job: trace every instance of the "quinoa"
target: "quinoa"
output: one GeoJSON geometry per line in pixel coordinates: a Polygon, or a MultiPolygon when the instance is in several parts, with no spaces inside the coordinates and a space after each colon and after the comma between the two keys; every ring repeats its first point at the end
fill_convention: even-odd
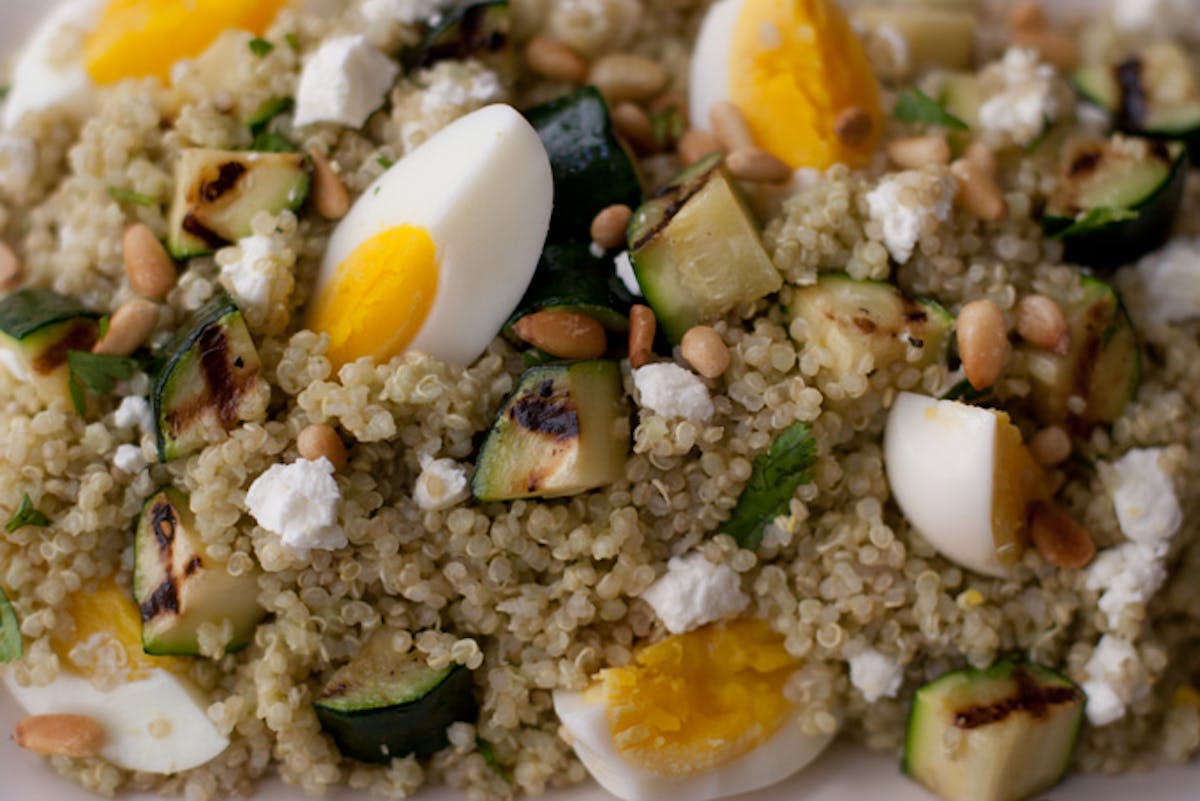
{"type": "MultiPolygon", "coordinates": [[[[1100,611],[1084,572],[1054,569],[1031,549],[1006,580],[957,568],[914,532],[890,497],[881,442],[887,410],[900,390],[941,396],[952,384],[946,369],[904,363],[877,370],[869,356],[842,375],[829,370],[830,356],[785,310],[793,293],[829,271],[887,281],[953,309],[981,297],[996,302],[1012,327],[1015,302],[1030,291],[1079,292],[1078,270],[1062,264],[1061,245],[1042,236],[1039,218],[1061,131],[1032,151],[1005,151],[999,175],[1010,213],[1004,223],[982,224],[963,209],[926,219],[910,258],[895,269],[866,197],[889,171],[882,155],[866,170],[805,171],[786,192],[762,192],[752,199],[766,221],[764,243],[786,282],[779,295],[735,311],[714,325],[731,352],[730,369],[707,383],[716,413],[704,423],[640,413],[623,481],[563,500],[472,503],[425,511],[413,499],[413,485],[428,458],[468,462],[522,370],[522,356],[502,337],[465,369],[411,351],[380,366],[361,361],[333,371],[324,337],[302,329],[301,315],[333,225],[311,213],[259,215],[253,229],[279,246],[270,264],[286,302],[248,320],[271,392],[265,410],[195,455],[159,465],[152,430],[117,422],[120,399],[148,393],[145,375],[124,382],[86,419],[0,370],[0,512],[6,519],[26,492],[53,525],[0,533],[0,579],[20,614],[27,655],[10,669],[19,683],[48,684],[63,666],[50,642],[70,639],[74,623],[63,602],[115,573],[124,587],[131,581],[131,524],[156,488],[170,484],[188,493],[206,551],[236,575],[260,566],[259,601],[269,614],[245,651],[224,655],[230,632],[205,627],[188,675],[212,700],[207,713],[232,744],[210,764],[168,778],[130,773],[98,760],[53,760],[55,769],[98,794],[147,789],[198,801],[248,793],[270,772],[313,794],[341,784],[387,798],[407,798],[425,783],[447,783],[474,799],[513,798],[583,781],[587,774],[559,732],[550,692],[585,688],[599,669],[628,664],[635,646],[667,635],[642,595],[673,557],[695,549],[739,574],[753,614],[769,622],[801,665],[785,689],[809,733],[840,731],[876,750],[899,749],[912,690],[947,670],[1020,651],[1079,680],[1100,636],[1116,633],[1133,643],[1149,689],[1116,726],[1084,728],[1076,764],[1087,771],[1115,772],[1193,758],[1200,750],[1200,707],[1173,701],[1200,654],[1200,321],[1158,325],[1129,269],[1115,279],[1145,347],[1141,389],[1115,425],[1095,428],[1086,443],[1090,464],[1070,461],[1047,472],[1058,499],[1104,549],[1123,541],[1099,464],[1135,448],[1163,446],[1186,522],[1171,551],[1171,578],[1148,603],[1129,606],[1114,626],[1100,611]],[[330,676],[381,626],[393,631],[395,652],[475,670],[480,722],[450,727],[450,747],[425,762],[412,757],[373,767],[341,757],[310,705],[330,676]],[[296,459],[298,432],[320,422],[337,427],[351,439],[349,468],[337,474],[347,548],[301,554],[288,550],[246,512],[248,485],[271,465],[296,459]],[[753,553],[713,531],[729,516],[760,452],[798,420],[809,424],[819,449],[812,475],[753,553]],[[900,693],[868,702],[850,683],[848,661],[869,648],[904,668],[900,693]],[[133,475],[111,469],[121,446],[137,447],[151,466],[133,475]],[[503,776],[478,749],[477,739],[490,745],[503,776]]],[[[299,45],[255,57],[236,34],[227,34],[170,89],[150,80],[123,82],[84,120],[65,112],[36,112],[0,142],[0,236],[23,256],[27,285],[55,289],[107,313],[134,296],[123,273],[120,244],[124,226],[139,220],[164,237],[174,158],[183,147],[245,148],[251,143],[241,120],[267,100],[293,92],[303,57],[328,36],[361,32],[391,56],[418,39],[413,25],[372,26],[354,9],[331,19],[285,9],[266,35],[275,42],[292,33],[299,45]],[[146,206],[121,203],[108,190],[115,185],[154,200],[146,206]],[[32,142],[33,170],[21,159],[32,142]]],[[[354,195],[445,124],[492,101],[532,104],[565,89],[521,73],[511,82],[476,62],[445,63],[399,81],[386,106],[357,131],[327,124],[308,127],[298,144],[327,154],[354,195]]],[[[517,45],[542,32],[591,57],[618,51],[649,54],[665,66],[673,90],[686,90],[689,50],[706,3],[662,0],[512,0],[517,45]]],[[[152,342],[158,346],[220,287],[220,269],[240,257],[232,248],[190,262],[166,302],[152,342]]],[[[1032,390],[1018,354],[994,391],[1000,402],[1020,407],[1032,390]]],[[[1200,180],[1190,177],[1177,233],[1200,234],[1200,180]]],[[[76,666],[104,664],[104,642],[73,649],[76,666]]],[[[643,159],[647,174],[670,175],[680,166],[671,154],[643,159]]],[[[1037,429],[1028,414],[1013,416],[1027,438],[1037,429]]],[[[891,120],[886,138],[911,133],[891,120]]]]}

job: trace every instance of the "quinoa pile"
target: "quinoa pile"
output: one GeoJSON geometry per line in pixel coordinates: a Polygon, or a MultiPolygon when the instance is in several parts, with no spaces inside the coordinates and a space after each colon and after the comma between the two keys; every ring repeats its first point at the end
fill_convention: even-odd
{"type": "MultiPolygon", "coordinates": [[[[624,481],[565,500],[466,503],[425,512],[411,498],[423,456],[468,462],[522,369],[520,353],[499,337],[470,368],[447,366],[419,353],[332,370],[323,338],[299,326],[332,225],[307,210],[255,219],[256,232],[277,238],[279,303],[247,317],[271,392],[263,415],[194,455],[159,465],[152,430],[116,410],[123,397],[147,394],[145,375],[123,382],[85,418],[0,371],[0,518],[9,518],[26,492],[53,524],[0,533],[0,577],[21,619],[27,654],[10,668],[21,683],[47,683],[62,667],[49,642],[73,630],[63,601],[112,575],[131,582],[132,526],[148,496],[169,483],[187,492],[207,549],[237,574],[260,564],[259,601],[269,613],[246,650],[223,656],[226,632],[205,629],[189,676],[213,699],[208,713],[233,744],[208,765],[169,778],[129,773],[100,760],[53,759],[58,771],[100,794],[148,788],[198,801],[252,792],[257,779],[273,773],[311,793],[343,783],[387,798],[406,798],[424,783],[449,783],[474,799],[513,798],[583,781],[587,774],[560,735],[550,691],[584,688],[598,669],[628,663],[633,647],[667,633],[640,595],[665,571],[668,558],[696,549],[739,573],[753,613],[780,633],[801,665],[786,689],[810,732],[839,730],[874,749],[900,748],[911,690],[947,670],[1020,651],[1081,681],[1099,638],[1112,633],[1132,642],[1143,692],[1116,726],[1085,726],[1076,760],[1083,770],[1111,772],[1188,759],[1200,752],[1200,705],[1178,702],[1178,689],[1200,680],[1200,322],[1161,324],[1131,268],[1114,279],[1143,344],[1141,391],[1114,426],[1094,428],[1078,457],[1048,471],[1058,499],[1104,550],[1121,542],[1106,466],[1132,448],[1161,446],[1186,520],[1170,551],[1170,579],[1156,596],[1109,621],[1084,570],[1055,569],[1030,548],[1009,580],[991,579],[954,566],[914,533],[890,497],[881,444],[887,410],[900,390],[943,395],[958,378],[942,367],[875,369],[869,358],[844,375],[785,311],[791,293],[826,271],[887,280],[954,310],[985,297],[1003,309],[1011,331],[1017,299],[1036,290],[1070,294],[1080,271],[1062,264],[1061,244],[1043,238],[1039,217],[1069,120],[1037,147],[1000,149],[998,175],[1010,211],[1006,221],[985,224],[963,209],[927,218],[911,258],[897,268],[866,198],[893,169],[882,152],[867,169],[803,173],[786,193],[758,197],[768,251],[786,280],[783,291],[715,324],[733,357],[725,376],[708,382],[716,412],[706,425],[637,409],[624,481]],[[456,662],[473,669],[481,710],[478,725],[454,724],[449,748],[429,760],[399,759],[382,768],[342,758],[310,706],[327,679],[380,626],[393,629],[396,652],[415,651],[435,667],[456,662]],[[253,521],[244,503],[248,487],[267,467],[297,459],[296,436],[311,423],[331,423],[351,442],[349,467],[337,474],[348,548],[297,555],[253,521]],[[819,451],[813,475],[754,553],[713,532],[734,506],[756,456],[797,420],[809,423],[819,451]],[[901,692],[869,703],[849,680],[848,660],[868,648],[904,667],[901,692]],[[118,446],[138,446],[146,466],[131,472],[113,466],[118,446]],[[499,773],[476,746],[490,743],[499,773]]],[[[227,34],[168,89],[153,81],[125,81],[85,120],[60,110],[29,115],[15,133],[0,134],[0,233],[25,263],[25,285],[55,289],[105,313],[134,296],[121,265],[121,233],[136,220],[165,235],[174,157],[182,147],[245,148],[250,136],[241,121],[268,99],[293,94],[304,55],[332,34],[362,33],[391,55],[416,37],[412,26],[368,26],[354,2],[332,18],[285,9],[264,38],[298,43],[255,56],[240,34],[227,34]],[[151,198],[146,206],[116,199],[110,186],[151,198]]],[[[510,85],[476,62],[445,62],[401,81],[361,131],[323,124],[285,135],[328,156],[354,195],[433,133],[469,111],[498,100],[526,107],[569,89],[524,72],[510,85]]],[[[512,0],[516,47],[541,32],[590,57],[617,50],[651,55],[667,69],[674,89],[686,91],[689,50],[707,3],[691,0],[512,0]]],[[[232,248],[191,261],[168,296],[152,343],[159,345],[219,288],[220,264],[238,257],[232,248]]],[[[1028,440],[1038,427],[1020,403],[1031,391],[1018,354],[994,391],[1028,440]]],[[[1177,234],[1200,235],[1200,180],[1190,176],[1177,234]]],[[[885,46],[869,48],[889,98],[904,85],[885,46]]],[[[640,159],[651,188],[679,169],[670,152],[640,159]]],[[[916,187],[950,177],[947,167],[930,166],[916,187]]],[[[899,202],[925,207],[931,202],[913,188],[899,202]]],[[[890,119],[884,141],[913,132],[890,119]]],[[[980,65],[1004,56],[996,42],[980,65]]],[[[106,658],[79,648],[80,661],[106,658]]]]}

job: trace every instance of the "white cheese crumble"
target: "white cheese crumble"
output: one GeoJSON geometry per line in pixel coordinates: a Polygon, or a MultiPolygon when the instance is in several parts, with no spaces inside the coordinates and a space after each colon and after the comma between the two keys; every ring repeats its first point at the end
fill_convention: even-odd
{"type": "Polygon", "coordinates": [[[337,513],[341,500],[340,490],[334,478],[334,465],[323,457],[317,460],[300,459],[288,465],[276,464],[261,474],[251,485],[246,496],[247,509],[260,526],[280,536],[283,543],[297,552],[306,553],[311,549],[335,550],[349,543],[345,534],[337,522],[337,513]]]}
{"type": "Polygon", "coordinates": [[[950,219],[957,183],[952,176],[923,171],[905,171],[887,177],[866,196],[871,220],[882,226],[885,245],[894,260],[902,264],[908,261],[923,234],[932,232],[940,222],[950,219]]]}
{"type": "Polygon", "coordinates": [[[902,686],[904,674],[902,666],[876,650],[869,647],[849,659],[850,675],[851,683],[860,691],[867,702],[873,703],[884,697],[895,697],[902,686]]]}
{"type": "Polygon", "coordinates": [[[149,403],[144,397],[134,395],[123,398],[114,413],[114,424],[119,428],[136,428],[144,433],[151,431],[153,424],[152,415],[149,403]]]}
{"type": "Polygon", "coordinates": [[[130,444],[122,444],[117,447],[113,456],[113,463],[116,468],[128,474],[136,474],[148,465],[140,447],[130,444]]]}
{"type": "Polygon", "coordinates": [[[980,75],[980,84],[988,96],[979,109],[979,123],[985,131],[1022,147],[1030,144],[1041,135],[1048,121],[1055,121],[1062,112],[1055,69],[1051,65],[1039,62],[1038,54],[1032,50],[1020,48],[1010,48],[1001,60],[986,67],[980,75]]]}
{"type": "Polygon", "coordinates": [[[638,297],[642,297],[643,295],[634,270],[629,252],[627,250],[621,252],[614,257],[614,263],[615,273],[629,292],[638,297]]]}
{"type": "Polygon", "coordinates": [[[1103,591],[1097,605],[1108,619],[1110,627],[1117,628],[1122,614],[1129,606],[1144,605],[1160,589],[1166,579],[1167,574],[1164,564],[1165,549],[1158,549],[1135,543],[1128,543],[1102,551],[1089,567],[1086,579],[1087,589],[1103,591]]]}
{"type": "Polygon", "coordinates": [[[422,471],[416,480],[413,490],[413,499],[422,510],[433,511],[445,509],[455,505],[469,497],[468,472],[466,468],[453,460],[448,458],[434,459],[428,456],[422,456],[421,461],[422,471]]]}
{"type": "Polygon", "coordinates": [[[674,363],[656,363],[643,366],[632,372],[638,396],[638,402],[644,408],[663,417],[679,417],[698,422],[706,422],[711,419],[715,411],[708,389],[699,377],[674,363]]]}
{"type": "Polygon", "coordinates": [[[278,236],[256,234],[239,240],[235,246],[218,252],[216,259],[220,269],[219,281],[226,289],[246,316],[253,331],[264,327],[275,331],[286,326],[288,301],[295,284],[291,269],[295,260],[294,256],[278,236]]]}
{"type": "Polygon", "coordinates": [[[307,60],[302,71],[297,92],[295,122],[297,127],[319,122],[337,123],[359,129],[371,113],[382,105],[387,92],[393,85],[399,73],[398,65],[371,45],[364,35],[334,37],[328,40],[307,60]]]}
{"type": "Polygon", "coordinates": [[[726,565],[714,565],[701,552],[694,552],[683,557],[676,557],[669,560],[667,572],[642,593],[641,597],[652,607],[669,632],[680,634],[710,623],[739,615],[750,604],[750,598],[742,591],[740,580],[736,572],[726,565]]]}
{"type": "Polygon", "coordinates": [[[365,20],[373,26],[378,26],[393,22],[398,22],[407,25],[432,19],[447,4],[446,0],[364,0],[361,7],[361,12],[365,20]]]}
{"type": "Polygon", "coordinates": [[[1143,696],[1149,691],[1137,652],[1129,641],[1113,635],[1103,635],[1085,668],[1088,678],[1081,686],[1087,697],[1086,711],[1089,721],[1096,726],[1108,725],[1123,717],[1129,704],[1143,696]]]}
{"type": "Polygon", "coordinates": [[[1136,268],[1136,276],[1143,289],[1148,307],[1146,314],[1148,321],[1166,323],[1182,322],[1200,317],[1200,238],[1183,238],[1174,240],[1163,248],[1148,255],[1139,261],[1136,268]]]}
{"type": "Polygon", "coordinates": [[[1182,524],[1182,513],[1171,477],[1160,465],[1161,448],[1133,449],[1116,462],[1111,463],[1113,482],[1111,489],[1115,509],[1121,530],[1130,541],[1151,546],[1169,543],[1182,524]]]}

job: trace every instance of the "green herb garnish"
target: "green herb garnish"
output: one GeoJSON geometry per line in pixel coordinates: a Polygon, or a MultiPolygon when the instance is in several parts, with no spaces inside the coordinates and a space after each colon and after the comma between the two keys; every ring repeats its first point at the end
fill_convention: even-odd
{"type": "Polygon", "coordinates": [[[299,38],[294,32],[288,32],[284,37],[286,42],[293,51],[298,52],[300,51],[300,43],[299,38]]]}
{"type": "Polygon", "coordinates": [[[16,512],[6,525],[5,530],[10,533],[26,526],[47,527],[51,525],[50,519],[34,507],[30,496],[25,493],[16,512]]]}
{"type": "Polygon", "coordinates": [[[23,652],[23,646],[19,623],[11,604],[4,591],[0,588],[0,663],[8,663],[20,658],[23,652]]]}
{"type": "Polygon", "coordinates": [[[258,37],[251,39],[248,44],[251,51],[255,56],[264,57],[274,50],[275,45],[263,38],[258,37]]]}
{"type": "Polygon", "coordinates": [[[940,399],[943,400],[956,401],[969,404],[973,404],[983,400],[991,395],[991,388],[980,390],[975,389],[967,379],[963,379],[950,388],[940,399]]]}
{"type": "Polygon", "coordinates": [[[100,318],[98,322],[99,334],[98,333],[99,340],[103,340],[107,334],[111,323],[111,317],[106,315],[100,318]]]}
{"type": "Polygon", "coordinates": [[[798,422],[781,433],[772,444],[768,451],[755,458],[750,479],[739,498],[730,518],[717,531],[731,536],[743,549],[754,550],[760,545],[766,528],[778,517],[787,513],[797,488],[812,480],[812,471],[816,458],[816,443],[806,423],[798,422]]]}
{"type": "Polygon", "coordinates": [[[376,162],[384,169],[390,169],[395,163],[395,161],[387,156],[381,155],[376,158],[376,162]]]}
{"type": "Polygon", "coordinates": [[[126,188],[114,186],[109,186],[107,189],[108,195],[119,202],[126,203],[143,207],[152,207],[158,202],[152,197],[126,188]]]}
{"type": "Polygon", "coordinates": [[[80,415],[85,414],[87,392],[97,395],[106,395],[111,393],[118,381],[130,379],[140,368],[140,363],[136,359],[73,350],[68,352],[67,359],[69,371],[69,391],[73,406],[80,415]]]}
{"type": "Polygon", "coordinates": [[[264,131],[256,136],[250,147],[251,151],[276,153],[289,152],[296,152],[296,146],[289,140],[280,134],[270,131],[264,131]]]}
{"type": "Polygon", "coordinates": [[[511,774],[507,768],[499,761],[495,753],[493,746],[487,741],[477,737],[476,742],[477,750],[487,764],[507,782],[511,783],[512,779],[511,774]]]}
{"type": "Polygon", "coordinates": [[[678,106],[671,106],[665,110],[651,114],[650,119],[653,138],[657,146],[661,149],[666,149],[679,140],[683,135],[685,128],[684,120],[678,106]]]}
{"type": "Polygon", "coordinates": [[[247,120],[247,124],[252,134],[256,136],[264,131],[276,117],[289,111],[294,107],[294,98],[285,96],[271,98],[263,102],[247,120]]]}
{"type": "Polygon", "coordinates": [[[898,120],[909,123],[921,123],[941,126],[955,130],[965,131],[970,129],[966,123],[946,110],[942,105],[915,86],[911,91],[902,93],[897,99],[893,111],[893,116],[898,120]]]}
{"type": "Polygon", "coordinates": [[[1073,224],[1064,229],[1053,234],[1053,238],[1061,238],[1085,234],[1108,225],[1112,223],[1136,219],[1140,216],[1138,211],[1124,208],[1103,206],[1091,209],[1075,220],[1073,224]]]}

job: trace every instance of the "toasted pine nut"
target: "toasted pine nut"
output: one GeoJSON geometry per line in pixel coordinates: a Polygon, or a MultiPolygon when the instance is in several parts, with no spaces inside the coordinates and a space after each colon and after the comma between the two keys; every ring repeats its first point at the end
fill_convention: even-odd
{"type": "Polygon", "coordinates": [[[161,309],[157,303],[143,298],[135,298],[121,305],[111,317],[105,337],[94,345],[93,352],[97,354],[127,357],[134,353],[149,337],[158,323],[161,309]]]}
{"type": "Polygon", "coordinates": [[[590,230],[591,240],[608,251],[626,243],[626,229],[632,216],[632,211],[628,206],[621,204],[615,204],[600,211],[592,221],[590,230]]]}
{"type": "Polygon", "coordinates": [[[1056,31],[1039,29],[1017,31],[1013,37],[1014,43],[1022,47],[1028,48],[1036,51],[1042,59],[1060,69],[1073,69],[1079,62],[1079,48],[1077,43],[1069,37],[1056,31]]]}
{"type": "Polygon", "coordinates": [[[900,168],[907,169],[917,169],[930,165],[945,165],[949,163],[951,153],[949,145],[945,137],[941,135],[927,135],[897,139],[888,143],[886,150],[889,159],[900,168]]]}
{"type": "Polygon", "coordinates": [[[719,142],[711,133],[698,129],[689,129],[683,134],[677,146],[678,153],[683,164],[689,166],[697,162],[706,156],[721,149],[719,142]]]}
{"type": "Polygon", "coordinates": [[[344,443],[334,428],[326,424],[315,424],[307,427],[301,431],[297,438],[297,446],[300,456],[307,460],[315,461],[326,457],[332,464],[337,472],[345,469],[347,464],[347,453],[344,443]]]}
{"type": "Polygon", "coordinates": [[[957,320],[957,342],[964,370],[972,387],[978,391],[992,386],[1002,373],[1011,350],[1003,314],[999,307],[991,300],[976,300],[965,305],[959,313],[957,320]]]}
{"type": "Polygon", "coordinates": [[[788,165],[770,153],[757,148],[733,151],[726,157],[726,165],[730,173],[735,177],[749,182],[760,183],[783,183],[792,176],[792,170],[788,165]]]}
{"type": "Polygon", "coordinates": [[[573,360],[597,359],[604,354],[607,346],[606,332],[601,324],[593,318],[579,313],[559,311],[541,311],[522,317],[514,326],[514,332],[524,341],[556,357],[573,360]]]}
{"type": "Polygon", "coordinates": [[[101,724],[93,718],[81,715],[63,714],[50,714],[26,717],[17,723],[14,733],[14,739],[19,746],[38,754],[49,756],[64,756],[74,758],[87,758],[96,756],[103,745],[105,734],[101,724]]]}
{"type": "Polygon", "coordinates": [[[348,212],[350,205],[350,198],[345,184],[326,158],[317,150],[309,148],[308,152],[313,164],[312,198],[314,207],[321,216],[328,220],[339,220],[348,212]]]}
{"type": "Polygon", "coordinates": [[[525,60],[529,67],[536,73],[550,80],[576,84],[580,84],[586,79],[588,72],[588,63],[573,50],[561,42],[542,36],[536,36],[526,45],[525,60]]]}
{"type": "Polygon", "coordinates": [[[1012,6],[1007,16],[1007,24],[1010,32],[1042,30],[1047,26],[1047,18],[1042,4],[1033,0],[1021,0],[1012,6]]]}
{"type": "Polygon", "coordinates": [[[616,131],[641,153],[653,153],[658,151],[659,147],[654,135],[653,126],[645,110],[633,103],[627,101],[617,104],[611,111],[612,121],[616,131]]]}
{"type": "Polygon", "coordinates": [[[680,344],[682,356],[695,371],[706,378],[718,378],[730,367],[731,357],[729,350],[718,332],[710,326],[695,326],[685,333],[680,344]]]}
{"type": "Polygon", "coordinates": [[[631,54],[617,53],[603,56],[592,65],[588,77],[589,82],[599,88],[611,105],[625,100],[644,101],[661,92],[668,82],[668,75],[658,63],[648,58],[631,54]]]}
{"type": "Polygon", "coordinates": [[[123,254],[125,270],[132,290],[141,296],[155,300],[162,300],[175,284],[177,276],[175,266],[166,250],[148,227],[141,223],[135,223],[126,230],[123,239],[123,254]]]}
{"type": "Polygon", "coordinates": [[[657,327],[656,318],[651,308],[641,304],[632,305],[630,313],[629,348],[630,366],[636,369],[650,362],[653,355],[653,344],[657,327]]]}
{"type": "Polygon", "coordinates": [[[841,111],[835,121],[834,131],[838,139],[846,145],[855,146],[862,144],[868,140],[874,128],[874,123],[869,113],[860,107],[852,106],[841,111]]]}
{"type": "Polygon", "coordinates": [[[1064,569],[1076,569],[1084,567],[1092,561],[1096,552],[1095,545],[1089,533],[1058,506],[1051,502],[1038,501],[1033,504],[1030,519],[1030,536],[1037,550],[1048,563],[1064,569]]]}
{"type": "Polygon", "coordinates": [[[23,268],[20,260],[16,254],[6,242],[0,239],[0,291],[6,291],[15,287],[23,275],[23,268]]]}
{"type": "Polygon", "coordinates": [[[1007,201],[993,177],[986,174],[976,163],[963,159],[959,159],[951,164],[951,171],[959,181],[956,202],[980,220],[988,222],[997,222],[1004,219],[1008,212],[1007,201]]]}
{"type": "Polygon", "coordinates": [[[1018,303],[1015,309],[1017,333],[1027,342],[1061,356],[1069,352],[1070,336],[1067,322],[1059,303],[1044,295],[1034,294],[1023,297],[1018,303]]]}
{"type": "Polygon", "coordinates": [[[981,141],[975,140],[968,145],[963,154],[963,159],[974,164],[985,174],[990,177],[994,177],[997,170],[996,158],[992,150],[981,141]]]}
{"type": "Polygon", "coordinates": [[[753,136],[743,115],[739,108],[729,101],[721,101],[713,106],[710,112],[710,120],[713,130],[713,134],[723,150],[728,153],[740,150],[747,150],[755,147],[753,136]]]}
{"type": "Polygon", "coordinates": [[[1070,437],[1064,428],[1060,426],[1050,426],[1035,433],[1031,438],[1028,445],[1031,455],[1039,464],[1049,467],[1060,464],[1070,456],[1072,447],[1070,437]]]}

